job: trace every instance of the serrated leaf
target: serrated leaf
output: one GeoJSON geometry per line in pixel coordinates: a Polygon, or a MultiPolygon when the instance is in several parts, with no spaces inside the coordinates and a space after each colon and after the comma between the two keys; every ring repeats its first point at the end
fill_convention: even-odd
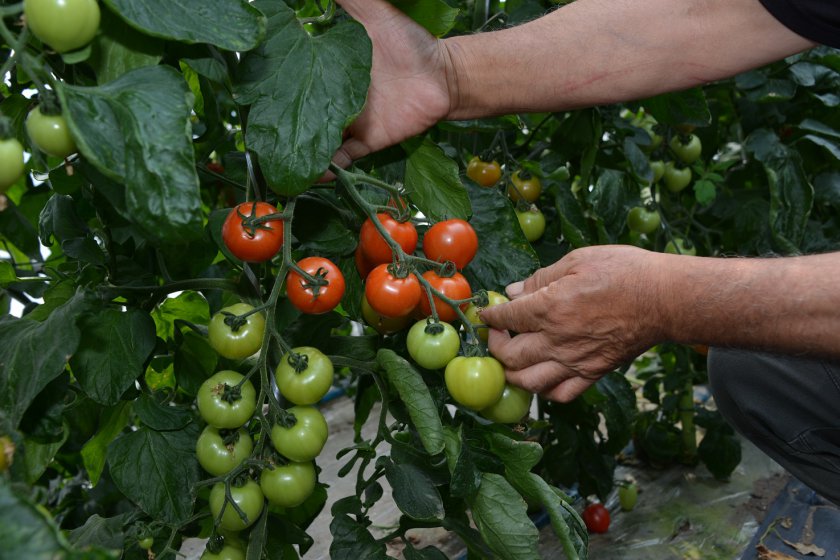
{"type": "Polygon", "coordinates": [[[470,222],[477,234],[479,241],[479,249],[472,262],[465,268],[464,272],[474,292],[481,288],[500,292],[509,284],[526,278],[538,269],[540,265],[538,257],[524,236],[512,205],[507,198],[494,189],[487,189],[470,184],[468,190],[474,214],[470,222]]]}
{"type": "Polygon", "coordinates": [[[84,548],[95,546],[116,550],[122,549],[125,543],[125,535],[122,529],[129,514],[123,514],[108,518],[104,518],[97,514],[93,514],[83,525],[69,532],[69,540],[76,547],[84,548]]]}
{"type": "Polygon", "coordinates": [[[330,526],[330,530],[333,538],[329,551],[329,557],[333,560],[384,560],[388,558],[385,548],[385,543],[378,543],[366,528],[348,515],[343,513],[335,514],[330,526]]]}
{"type": "Polygon", "coordinates": [[[377,363],[384,371],[391,386],[395,388],[400,398],[404,403],[426,451],[431,455],[435,455],[444,450],[444,443],[443,427],[436,407],[428,388],[420,375],[405,359],[388,349],[381,349],[377,354],[377,363]]]}
{"type": "Polygon", "coordinates": [[[449,491],[453,497],[471,497],[476,493],[481,481],[481,474],[474,462],[469,447],[463,444],[463,426],[459,426],[458,431],[448,427],[444,427],[445,445],[445,452],[451,477],[449,491]]]}
{"type": "Polygon", "coordinates": [[[173,2],[169,0],[104,0],[109,7],[132,26],[152,36],[189,43],[208,43],[223,49],[233,51],[248,51],[260,43],[264,34],[266,22],[264,16],[246,0],[204,0],[199,4],[187,2],[173,2]]]}
{"type": "Polygon", "coordinates": [[[539,443],[526,441],[518,441],[499,433],[489,433],[489,440],[490,446],[496,456],[505,464],[505,468],[513,472],[529,472],[532,468],[538,464],[543,455],[543,451],[542,447],[539,443]]]}
{"type": "Polygon", "coordinates": [[[115,405],[123,394],[145,370],[145,363],[155,346],[155,326],[149,315],[136,309],[131,309],[125,312],[115,309],[105,309],[98,313],[84,318],[79,325],[86,332],[70,362],[74,373],[86,394],[95,401],[104,405],[115,405]]]}
{"type": "Polygon", "coordinates": [[[186,291],[174,298],[168,298],[157,308],[151,314],[156,326],[156,335],[165,341],[174,338],[175,327],[174,322],[178,319],[198,324],[209,324],[209,306],[207,300],[196,292],[186,291]]]}
{"type": "Polygon", "coordinates": [[[31,560],[53,560],[64,555],[68,549],[53,520],[49,518],[43,508],[39,508],[28,500],[15,494],[5,476],[0,478],[0,539],[2,539],[4,557],[31,560]]]}
{"type": "Polygon", "coordinates": [[[385,469],[385,475],[392,489],[392,496],[395,503],[402,513],[413,519],[421,521],[438,521],[443,519],[445,513],[442,498],[433,481],[426,472],[411,464],[396,464],[389,461],[385,469]]]}
{"type": "Polygon", "coordinates": [[[198,425],[192,423],[182,430],[161,432],[142,427],[136,431],[124,434],[110,445],[107,455],[107,461],[113,481],[123,494],[135,503],[152,518],[178,526],[186,521],[192,513],[196,484],[200,478],[199,466],[195,456],[195,446],[199,431],[198,425]]]}
{"type": "Polygon", "coordinates": [[[143,393],[134,403],[133,409],[141,421],[147,426],[158,431],[164,431],[179,430],[185,428],[189,423],[193,421],[194,415],[190,409],[182,406],[176,406],[159,402],[151,395],[147,393],[143,393]]]}
{"type": "Polygon", "coordinates": [[[457,163],[445,155],[442,149],[429,139],[425,139],[421,142],[414,141],[403,144],[408,153],[405,174],[405,187],[408,196],[424,215],[434,222],[452,218],[469,219],[472,212],[469,194],[460,180],[457,163]]]}
{"type": "Polygon", "coordinates": [[[115,406],[105,410],[101,413],[98,431],[83,447],[81,451],[82,460],[92,485],[96,486],[104,469],[107,449],[110,444],[124,429],[130,417],[131,406],[129,402],[121,402],[115,406]]]}
{"type": "Polygon", "coordinates": [[[202,227],[198,177],[196,173],[189,118],[192,107],[192,96],[181,74],[168,66],[152,66],[134,70],[107,84],[96,87],[64,86],[58,89],[65,115],[82,154],[102,173],[116,182],[124,184],[127,216],[150,239],[159,243],[174,243],[192,240],[200,236],[202,227]],[[148,118],[151,110],[155,118],[148,118]]]}
{"type": "Polygon", "coordinates": [[[540,558],[537,546],[539,532],[527,516],[527,505],[519,494],[503,476],[484,472],[479,490],[471,506],[474,521],[486,543],[500,558],[514,558],[523,560],[540,558]]]}
{"type": "Polygon", "coordinates": [[[289,196],[301,194],[326,171],[334,154],[341,144],[343,131],[363,109],[370,80],[371,52],[370,41],[361,24],[350,21],[339,24],[319,36],[310,36],[299,22],[294,11],[284,3],[261,0],[254,3],[268,16],[268,37],[260,47],[242,59],[236,89],[238,103],[250,106],[245,142],[259,157],[261,168],[270,187],[279,194],[289,196]]]}
{"type": "Polygon", "coordinates": [[[704,205],[709,204],[715,200],[717,192],[716,186],[712,181],[706,180],[699,180],[694,183],[693,188],[697,202],[704,205]]]}
{"type": "Polygon", "coordinates": [[[81,336],[76,320],[87,308],[89,304],[83,293],[79,293],[57,308],[42,323],[26,318],[19,319],[8,315],[0,318],[0,368],[0,409],[13,427],[17,426],[33,399],[54,379],[64,371],[67,360],[77,349],[81,336]]]}
{"type": "Polygon", "coordinates": [[[102,17],[101,31],[94,40],[90,63],[96,73],[98,84],[104,84],[110,82],[130,71],[139,68],[158,64],[164,53],[163,43],[138,32],[108,10],[103,10],[102,17]]]}
{"type": "Polygon", "coordinates": [[[578,248],[595,244],[591,236],[590,226],[579,201],[568,184],[561,184],[558,189],[555,201],[556,208],[560,219],[563,236],[573,247],[578,248]]]}

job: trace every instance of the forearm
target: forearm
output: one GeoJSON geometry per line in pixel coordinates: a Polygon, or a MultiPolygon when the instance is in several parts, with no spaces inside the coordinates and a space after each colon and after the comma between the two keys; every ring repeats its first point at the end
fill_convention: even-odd
{"type": "Polygon", "coordinates": [[[667,338],[678,342],[774,351],[782,353],[840,358],[840,292],[837,281],[840,276],[840,252],[831,254],[771,259],[682,257],[671,255],[659,255],[657,269],[663,272],[662,282],[659,286],[659,311],[667,338]]]}
{"type": "Polygon", "coordinates": [[[755,0],[579,0],[535,21],[506,30],[450,38],[444,41],[451,61],[450,88],[456,90],[448,119],[465,119],[497,114],[562,110],[645,98],[662,92],[683,89],[733,75],[808,48],[813,44],[790,31],[776,20],[755,0]]]}

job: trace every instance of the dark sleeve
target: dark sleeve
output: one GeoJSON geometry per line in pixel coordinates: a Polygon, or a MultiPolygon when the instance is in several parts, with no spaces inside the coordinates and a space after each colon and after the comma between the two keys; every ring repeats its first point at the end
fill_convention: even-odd
{"type": "Polygon", "coordinates": [[[799,35],[816,42],[840,49],[840,1],[834,0],[759,0],[769,12],[784,25],[799,35]]]}

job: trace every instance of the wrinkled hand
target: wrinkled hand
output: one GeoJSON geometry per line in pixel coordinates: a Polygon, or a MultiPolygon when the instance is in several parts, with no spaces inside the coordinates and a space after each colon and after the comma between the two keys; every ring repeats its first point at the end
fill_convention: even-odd
{"type": "Polygon", "coordinates": [[[667,271],[658,265],[661,255],[628,246],[601,246],[575,250],[553,265],[538,271],[523,283],[512,284],[507,290],[512,302],[485,309],[481,314],[482,321],[491,327],[489,345],[491,353],[505,364],[508,381],[555,401],[568,402],[579,395],[606,373],[636,357],[664,338],[663,319],[660,303],[665,295],[660,287],[665,285],[667,271]],[[507,330],[521,333],[511,337],[507,330]]]}
{"type": "Polygon", "coordinates": [[[390,3],[383,0],[338,0],[339,4],[355,19],[363,24],[372,42],[373,50],[371,83],[365,108],[359,117],[346,131],[345,141],[332,159],[338,166],[345,167],[355,160],[421,133],[446,117],[450,110],[452,82],[450,57],[444,44],[390,3]]]}

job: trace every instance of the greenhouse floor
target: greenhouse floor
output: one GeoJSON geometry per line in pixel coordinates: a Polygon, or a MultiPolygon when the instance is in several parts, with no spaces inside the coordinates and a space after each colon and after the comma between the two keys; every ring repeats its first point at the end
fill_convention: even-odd
{"type": "MultiPolygon", "coordinates": [[[[785,473],[783,469],[745,440],[742,462],[727,483],[718,482],[702,467],[691,469],[681,467],[659,470],[622,465],[615,474],[618,480],[629,474],[637,480],[640,490],[638,504],[632,512],[621,512],[614,495],[606,503],[612,514],[612,523],[607,534],[590,536],[590,558],[600,560],[791,560],[822,558],[840,560],[840,509],[824,501],[785,473]],[[757,546],[765,533],[763,541],[767,554],[760,555],[757,546]]],[[[319,460],[320,480],[329,485],[327,505],[308,531],[316,543],[304,557],[310,559],[329,558],[331,506],[334,501],[353,493],[354,475],[338,479],[337,472],[342,464],[333,459],[339,450],[352,444],[353,405],[349,399],[341,397],[327,404],[322,409],[330,426],[330,438],[319,460]]],[[[416,548],[435,545],[450,558],[461,558],[464,550],[459,540],[441,529],[419,531],[409,535],[416,548]]],[[[387,491],[372,513],[373,528],[383,534],[398,521],[399,514],[387,491]]],[[[562,559],[563,555],[550,527],[542,526],[539,551],[543,559],[562,559]]],[[[181,549],[188,560],[198,560],[203,549],[204,542],[191,538],[181,549]]],[[[400,543],[396,543],[387,551],[391,557],[402,558],[400,543]]],[[[374,429],[374,423],[369,421],[367,429],[374,429]]]]}

